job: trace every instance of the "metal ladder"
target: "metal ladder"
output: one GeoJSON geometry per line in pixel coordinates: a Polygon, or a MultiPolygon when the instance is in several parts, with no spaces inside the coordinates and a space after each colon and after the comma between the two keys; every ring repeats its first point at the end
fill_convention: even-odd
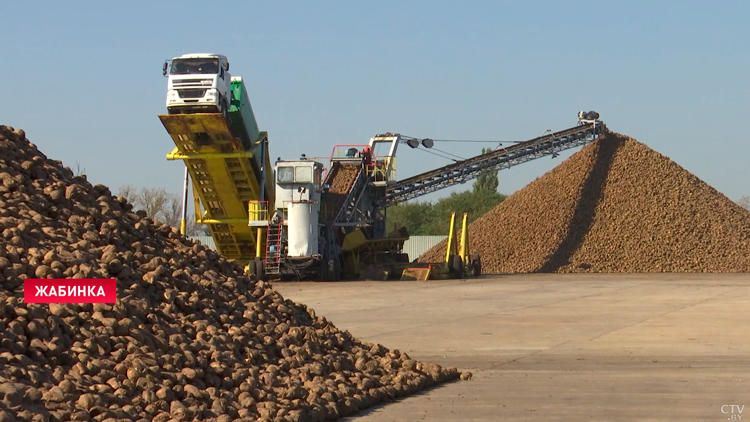
{"type": "Polygon", "coordinates": [[[278,224],[269,224],[267,231],[265,262],[265,273],[268,275],[280,275],[280,262],[284,255],[284,252],[282,248],[283,228],[283,223],[279,222],[278,224]]]}

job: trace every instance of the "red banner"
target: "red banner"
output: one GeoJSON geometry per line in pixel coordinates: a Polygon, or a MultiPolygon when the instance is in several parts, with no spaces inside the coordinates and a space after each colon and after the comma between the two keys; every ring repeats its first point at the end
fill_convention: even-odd
{"type": "Polygon", "coordinates": [[[24,279],[24,303],[116,303],[116,279],[24,279]]]}

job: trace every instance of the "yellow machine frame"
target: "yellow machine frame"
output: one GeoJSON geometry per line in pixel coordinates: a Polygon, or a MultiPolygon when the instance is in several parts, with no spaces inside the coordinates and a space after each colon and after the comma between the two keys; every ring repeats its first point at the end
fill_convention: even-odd
{"type": "MultiPolygon", "coordinates": [[[[207,224],[220,254],[242,265],[261,255],[263,235],[261,228],[248,226],[249,217],[248,202],[261,200],[260,180],[256,177],[250,159],[262,151],[265,159],[263,165],[268,173],[271,168],[268,150],[267,133],[262,131],[252,151],[246,151],[239,140],[234,137],[223,115],[219,113],[191,114],[158,115],[176,145],[173,151],[166,156],[167,160],[183,160],[191,177],[194,195],[196,224],[207,224]]],[[[265,181],[265,190],[269,202],[274,202],[273,177],[269,175],[265,181]]]]}
{"type": "Polygon", "coordinates": [[[468,214],[463,212],[463,216],[461,230],[461,237],[460,242],[457,242],[455,238],[455,220],[456,214],[454,211],[451,215],[448,239],[448,243],[446,249],[446,263],[450,264],[450,259],[452,255],[459,255],[466,266],[469,251],[467,223],[468,219],[468,214]]]}
{"type": "Polygon", "coordinates": [[[455,227],[456,217],[456,213],[452,212],[450,219],[450,223],[449,232],[447,240],[445,262],[437,264],[428,264],[425,266],[408,268],[404,269],[401,280],[417,280],[462,278],[469,275],[477,277],[481,274],[481,261],[479,255],[475,254],[471,254],[469,242],[468,217],[468,213],[463,213],[460,241],[457,239],[455,227]]]}

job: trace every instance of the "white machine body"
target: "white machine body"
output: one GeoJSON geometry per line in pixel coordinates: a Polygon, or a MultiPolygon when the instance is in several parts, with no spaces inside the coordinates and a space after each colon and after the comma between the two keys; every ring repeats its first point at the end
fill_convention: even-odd
{"type": "Polygon", "coordinates": [[[321,198],[323,165],[315,160],[302,159],[291,161],[278,161],[275,168],[276,188],[275,192],[276,198],[275,208],[278,213],[283,216],[283,223],[286,227],[288,235],[288,250],[286,255],[292,257],[299,257],[315,255],[319,254],[318,246],[319,242],[319,218],[321,198]]]}

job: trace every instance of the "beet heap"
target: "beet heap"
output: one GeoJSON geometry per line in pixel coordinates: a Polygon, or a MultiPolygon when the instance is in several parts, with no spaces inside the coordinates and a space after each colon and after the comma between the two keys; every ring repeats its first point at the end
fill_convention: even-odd
{"type": "Polygon", "coordinates": [[[456,369],[412,360],[405,353],[357,340],[305,306],[282,298],[269,284],[243,276],[242,268],[199,244],[186,239],[168,225],[156,223],[101,185],[92,186],[84,176],[75,177],[70,169],[42,154],[19,130],[0,125],[0,361],[0,422],[19,420],[48,421],[324,421],[352,414],[381,401],[408,394],[460,376],[456,369]],[[115,304],[40,305],[22,303],[24,278],[106,278],[117,277],[119,301],[115,304]]]}
{"type": "MultiPolygon", "coordinates": [[[[480,254],[484,273],[575,272],[750,272],[750,213],[664,155],[625,135],[609,133],[583,148],[555,168],[514,194],[470,225],[470,244],[472,252],[480,254]]],[[[420,256],[420,262],[438,262],[445,259],[445,241],[420,256]]]]}

